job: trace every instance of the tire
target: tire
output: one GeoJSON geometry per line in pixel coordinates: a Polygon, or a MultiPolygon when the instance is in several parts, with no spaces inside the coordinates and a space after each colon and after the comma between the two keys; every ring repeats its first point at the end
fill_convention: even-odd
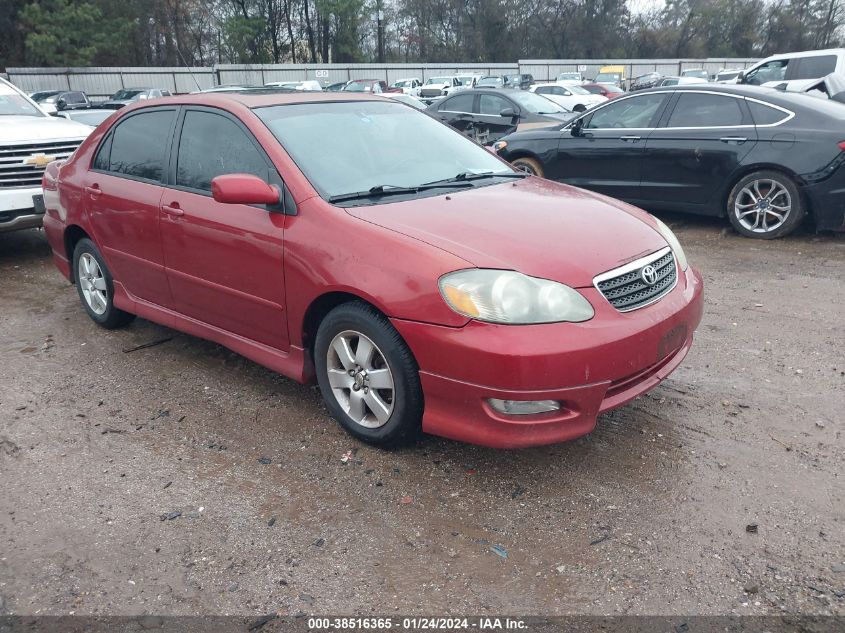
{"type": "Polygon", "coordinates": [[[806,212],[799,190],[792,179],[780,172],[768,170],[760,170],[747,175],[738,181],[731,191],[727,203],[727,212],[729,220],[736,231],[744,236],[757,239],[776,239],[792,233],[800,224],[806,212]]]}
{"type": "Polygon", "coordinates": [[[418,367],[408,346],[386,318],[371,306],[355,301],[338,306],[325,316],[318,329],[314,349],[315,366],[320,389],[327,407],[332,416],[348,433],[367,443],[385,448],[413,443],[421,433],[424,402],[418,367]],[[372,354],[366,355],[360,346],[372,344],[372,354]]]}
{"type": "Polygon", "coordinates": [[[575,112],[583,112],[587,109],[585,105],[583,104],[576,104],[573,108],[574,113],[575,112]]]}
{"type": "Polygon", "coordinates": [[[526,157],[520,157],[512,161],[513,166],[527,173],[543,178],[544,176],[544,172],[541,164],[537,159],[526,157]]]}
{"type": "Polygon", "coordinates": [[[113,303],[114,292],[112,276],[99,250],[89,238],[83,238],[76,244],[73,255],[73,267],[74,281],[82,304],[91,319],[105,329],[114,329],[125,326],[134,319],[134,315],[116,308],[113,303]]]}

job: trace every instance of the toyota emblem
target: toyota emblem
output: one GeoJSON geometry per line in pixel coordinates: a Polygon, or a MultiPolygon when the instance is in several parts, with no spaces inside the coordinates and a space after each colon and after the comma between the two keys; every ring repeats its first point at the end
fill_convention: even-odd
{"type": "Polygon", "coordinates": [[[653,265],[650,264],[643,267],[640,272],[641,279],[649,286],[653,286],[657,280],[657,272],[653,265]]]}

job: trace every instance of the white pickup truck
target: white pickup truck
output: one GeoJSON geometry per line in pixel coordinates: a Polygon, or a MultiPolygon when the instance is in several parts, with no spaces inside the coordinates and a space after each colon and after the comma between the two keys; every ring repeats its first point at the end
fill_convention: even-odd
{"type": "Polygon", "coordinates": [[[66,159],[88,135],[93,128],[59,117],[50,116],[21,91],[10,83],[0,78],[0,233],[15,230],[41,226],[44,209],[41,181],[45,166],[53,160],[66,159]]]}

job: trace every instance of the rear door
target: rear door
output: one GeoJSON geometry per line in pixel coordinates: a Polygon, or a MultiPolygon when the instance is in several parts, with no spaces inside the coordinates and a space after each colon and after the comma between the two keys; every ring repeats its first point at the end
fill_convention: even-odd
{"type": "Polygon", "coordinates": [[[646,141],[657,123],[670,96],[669,92],[656,92],[619,98],[597,108],[580,119],[584,123],[579,133],[572,135],[572,125],[563,130],[558,149],[558,159],[555,165],[555,173],[549,177],[625,200],[637,199],[640,195],[640,180],[646,141]]]}
{"type": "Polygon", "coordinates": [[[172,150],[168,184],[161,199],[161,227],[165,261],[175,309],[186,316],[283,351],[288,349],[283,262],[284,214],[261,206],[217,203],[211,196],[211,180],[218,175],[237,173],[252,174],[282,188],[282,182],[274,166],[250,131],[235,117],[222,110],[193,106],[182,109],[172,150]]]}
{"type": "Polygon", "coordinates": [[[171,299],[165,273],[160,230],[159,211],[170,143],[177,113],[176,107],[144,108],[121,119],[103,139],[90,169],[85,176],[83,193],[97,243],[111,268],[116,284],[120,284],[133,296],[161,306],[171,306],[171,299]]]}
{"type": "Polygon", "coordinates": [[[660,127],[651,133],[646,143],[641,183],[642,198],[649,206],[662,208],[683,207],[705,213],[718,211],[722,206],[717,204],[727,182],[756,143],[757,133],[744,99],[730,94],[703,91],[678,90],[660,127]]]}

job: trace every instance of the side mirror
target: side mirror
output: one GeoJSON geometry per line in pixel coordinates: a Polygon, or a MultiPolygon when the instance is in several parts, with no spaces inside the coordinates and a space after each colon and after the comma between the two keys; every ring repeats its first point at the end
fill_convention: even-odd
{"type": "Polygon", "coordinates": [[[584,119],[581,117],[574,121],[571,126],[570,131],[571,136],[575,137],[579,137],[583,135],[583,125],[584,119]]]}
{"type": "Polygon", "coordinates": [[[61,111],[62,110],[66,109],[67,105],[67,101],[63,98],[61,98],[57,100],[56,105],[57,110],[61,111]]]}
{"type": "Polygon", "coordinates": [[[215,201],[228,204],[262,204],[274,206],[279,204],[281,200],[280,190],[254,175],[248,174],[227,174],[213,178],[211,184],[212,197],[215,201]]]}
{"type": "Polygon", "coordinates": [[[745,73],[744,71],[740,71],[736,79],[736,83],[741,84],[745,83],[745,73]]]}
{"type": "Polygon", "coordinates": [[[517,115],[516,111],[512,108],[509,107],[504,109],[500,111],[500,116],[506,118],[512,118],[516,116],[518,116],[517,115]]]}

